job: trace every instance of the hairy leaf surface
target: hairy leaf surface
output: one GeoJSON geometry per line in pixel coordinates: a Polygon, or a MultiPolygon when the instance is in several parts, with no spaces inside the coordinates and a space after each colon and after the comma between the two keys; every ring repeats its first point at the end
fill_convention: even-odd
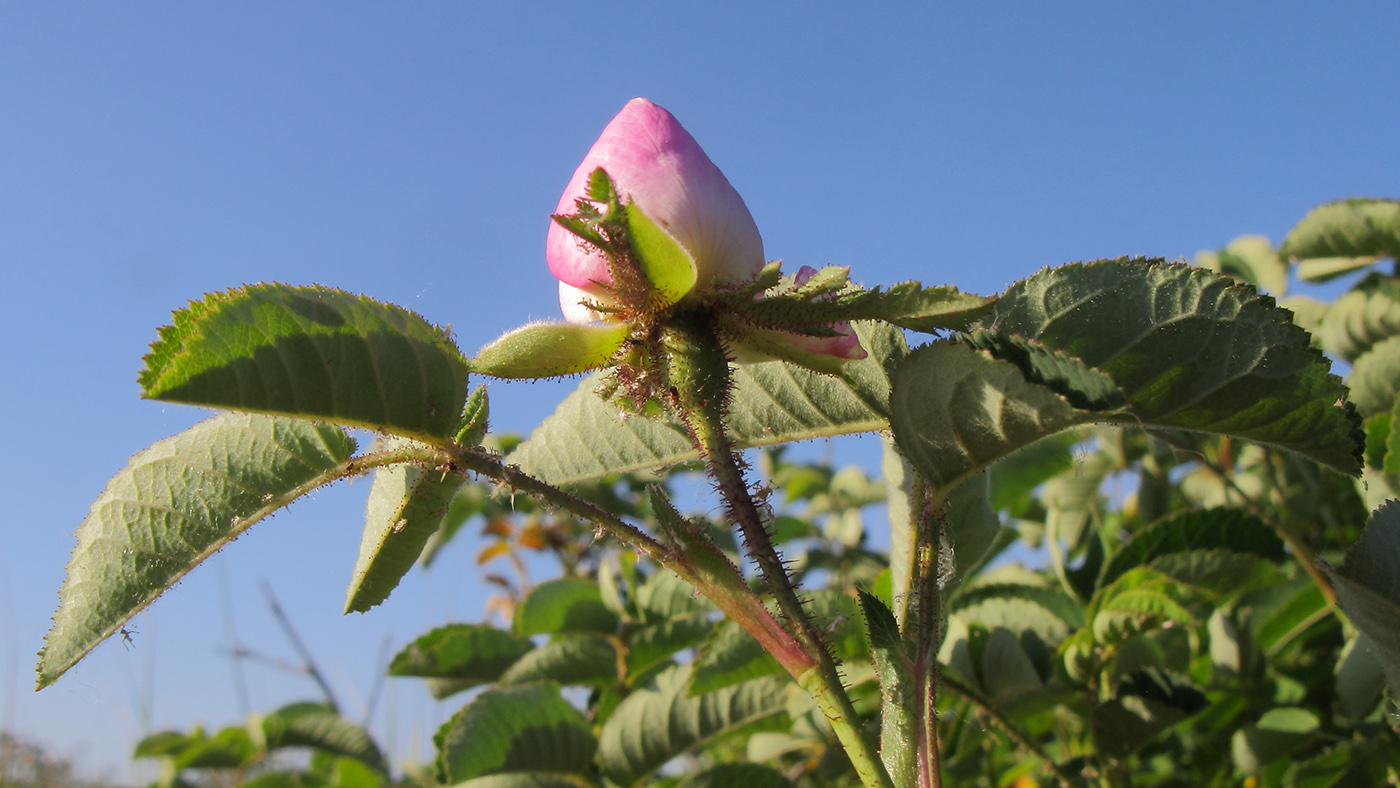
{"type": "MultiPolygon", "coordinates": [[[[867,359],[845,363],[841,377],[821,374],[781,361],[738,366],[734,369],[735,389],[727,423],[739,448],[772,445],[799,440],[887,429],[886,405],[890,388],[882,361],[900,359],[907,350],[898,330],[879,324],[856,324],[857,332],[870,355],[867,359]]],[[[665,417],[649,418],[625,415],[616,405],[597,396],[598,377],[587,378],[509,457],[525,471],[555,485],[581,482],[611,474],[665,466],[696,459],[698,455],[682,424],[665,417]]]]}
{"type": "Polygon", "coordinates": [[[498,680],[507,669],[534,647],[528,639],[516,637],[488,624],[449,624],[435,629],[418,638],[395,656],[388,669],[389,675],[448,679],[468,683],[464,688],[498,680]]]}
{"type": "Polygon", "coordinates": [[[325,752],[354,758],[381,772],[387,772],[388,765],[374,741],[362,727],[344,718],[328,707],[320,703],[304,702],[285,706],[262,719],[262,729],[269,750],[287,747],[308,747],[325,752]]]}
{"type": "Polygon", "coordinates": [[[1388,257],[1394,259],[1400,254],[1400,201],[1388,199],[1349,199],[1325,204],[1313,209],[1291,229],[1280,248],[1281,255],[1293,259],[1388,257]]]}
{"type": "Polygon", "coordinates": [[[433,738],[438,750],[438,776],[443,783],[454,784],[491,774],[518,772],[559,772],[582,775],[589,773],[597,742],[582,715],[560,696],[558,687],[550,681],[488,690],[475,698],[439,729],[433,738]]]}
{"type": "MultiPolygon", "coordinates": [[[[347,595],[346,612],[363,612],[384,601],[421,555],[428,540],[438,529],[451,500],[463,480],[456,475],[409,465],[396,465],[377,469],[367,502],[364,528],[358,556],[347,595]]],[[[408,439],[396,439],[385,443],[408,443],[408,439]]]]}
{"type": "Polygon", "coordinates": [[[140,382],[145,396],[160,400],[325,420],[436,441],[451,437],[457,426],[467,394],[467,364],[445,332],[405,309],[329,288],[260,284],[213,294],[176,313],[148,354],[140,382]]]}
{"type": "Polygon", "coordinates": [[[979,352],[965,345],[937,342],[915,351],[896,369],[891,400],[892,425],[898,445],[939,494],[996,460],[1043,437],[1078,424],[1108,422],[1137,427],[1165,427],[1234,435],[1295,451],[1350,474],[1359,469],[1360,431],[1354,412],[1336,405],[1346,392],[1338,378],[1329,374],[1326,360],[1309,346],[1307,335],[1268,299],[1218,274],[1185,266],[1117,260],[1047,269],[1015,285],[997,303],[986,324],[1003,335],[1023,338],[1016,345],[979,352]],[[1079,375],[1046,376],[1043,365],[1021,348],[1029,340],[1066,354],[1107,375],[1128,400],[1126,409],[1098,409],[1109,401],[1089,396],[1079,375]]]}
{"type": "Polygon", "coordinates": [[[39,687],[49,684],[195,566],[258,521],[310,490],[346,475],[341,464],[353,453],[356,443],[337,427],[253,414],[222,414],[156,443],[133,456],[126,468],[111,479],[78,529],[76,546],[60,593],[60,604],[39,659],[39,687]]]}
{"type": "Polygon", "coordinates": [[[694,697],[688,696],[690,666],[674,666],[661,673],[652,685],[634,692],[623,701],[604,725],[599,738],[599,759],[605,775],[620,786],[634,786],[671,759],[722,734],[759,719],[781,713],[785,706],[784,680],[776,678],[760,679],[694,697]]]}

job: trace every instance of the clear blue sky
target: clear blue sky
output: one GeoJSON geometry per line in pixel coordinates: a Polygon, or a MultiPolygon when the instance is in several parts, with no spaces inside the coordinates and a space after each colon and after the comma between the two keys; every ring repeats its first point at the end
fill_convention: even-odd
{"type": "MultiPolygon", "coordinates": [[[[354,714],[385,636],[397,646],[436,623],[482,617],[470,538],[370,615],[340,617],[368,482],[333,488],[257,527],[136,620],[135,649],[109,642],[49,690],[32,693],[32,668],[78,524],[104,482],[135,451],[202,418],[202,411],[140,401],[135,379],[145,349],[171,310],[207,292],[257,280],[329,284],[403,304],[453,329],[468,353],[512,325],[557,315],[554,284],[542,261],[547,215],[577,163],[614,112],[638,94],[665,105],[688,127],[743,195],[761,227],[768,255],[795,265],[845,264],[868,285],[914,278],[989,294],[1044,265],[1121,254],[1188,256],[1247,232],[1278,238],[1314,203],[1352,195],[1400,195],[1400,72],[1394,61],[1400,6],[1392,3],[999,3],[995,4],[711,3],[452,3],[38,4],[0,3],[0,393],[10,438],[0,461],[5,510],[0,541],[0,724],[126,776],[126,752],[141,732],[139,698],[153,698],[153,727],[232,724],[240,714],[223,657],[219,583],[226,577],[242,639],[290,657],[257,594],[258,580],[271,582],[354,714]]],[[[438,707],[401,681],[375,728],[399,759],[424,754],[422,739],[456,704],[438,707]]],[[[568,387],[543,384],[493,388],[494,427],[528,432],[568,387]]],[[[265,710],[314,693],[311,685],[252,668],[253,707],[265,710]]]]}

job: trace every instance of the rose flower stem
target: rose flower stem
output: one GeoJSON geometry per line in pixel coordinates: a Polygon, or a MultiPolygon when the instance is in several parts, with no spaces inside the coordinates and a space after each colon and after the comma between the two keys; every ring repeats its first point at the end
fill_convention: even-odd
{"type": "Polygon", "coordinates": [[[815,660],[816,665],[797,681],[813,696],[831,724],[866,788],[893,788],[893,783],[869,740],[859,730],[859,718],[845,690],[830,651],[805,610],[769,535],[722,422],[732,385],[728,361],[708,314],[677,314],[663,330],[663,342],[670,354],[671,404],[689,430],[714,479],[732,518],[739,525],[747,546],[803,649],[815,660]]]}

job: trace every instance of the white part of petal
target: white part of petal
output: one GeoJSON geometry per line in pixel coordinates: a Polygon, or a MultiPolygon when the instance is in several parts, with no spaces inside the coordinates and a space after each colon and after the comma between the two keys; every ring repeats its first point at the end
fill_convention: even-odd
{"type": "Polygon", "coordinates": [[[559,281],[559,296],[561,309],[567,322],[579,324],[584,324],[609,320],[611,316],[600,313],[590,308],[582,302],[586,301],[606,305],[613,304],[613,299],[602,287],[594,285],[580,288],[559,281]]]}

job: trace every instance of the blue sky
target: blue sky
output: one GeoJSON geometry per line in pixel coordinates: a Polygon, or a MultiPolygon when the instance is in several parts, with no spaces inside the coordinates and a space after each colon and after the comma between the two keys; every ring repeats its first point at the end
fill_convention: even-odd
{"type": "MultiPolygon", "coordinates": [[[[126,776],[126,752],[143,727],[233,724],[240,713],[224,658],[220,584],[226,582],[241,639],[290,657],[256,590],[267,579],[355,714],[386,635],[396,647],[438,622],[480,619],[483,595],[466,538],[434,572],[416,574],[379,610],[341,618],[367,481],[327,490],[256,528],[138,618],[134,647],[109,642],[49,690],[32,693],[32,668],[78,524],[104,483],[133,452],[204,417],[200,410],[140,401],[135,380],[142,354],[172,310],[207,292],[255,281],[329,284],[402,304],[452,329],[468,353],[515,324],[557,315],[554,284],[542,260],[547,215],[578,162],[611,116],[632,96],[648,96],[681,119],[744,197],[762,230],[768,255],[795,265],[846,264],[867,285],[914,278],[990,294],[1045,265],[1123,254],[1187,257],[1249,232],[1277,239],[1313,204],[1346,196],[1400,194],[1400,74],[1393,62],[1400,7],[1389,3],[1050,3],[857,5],[847,3],[523,4],[518,3],[0,4],[0,360],[0,395],[11,436],[0,463],[6,510],[0,538],[0,724],[126,776]]],[[[400,759],[424,755],[422,738],[456,706],[436,707],[407,682],[393,682],[375,729],[400,759]]],[[[570,385],[493,386],[493,427],[528,432],[570,385]]],[[[315,693],[311,684],[252,668],[253,707],[265,710],[315,693]]]]}

